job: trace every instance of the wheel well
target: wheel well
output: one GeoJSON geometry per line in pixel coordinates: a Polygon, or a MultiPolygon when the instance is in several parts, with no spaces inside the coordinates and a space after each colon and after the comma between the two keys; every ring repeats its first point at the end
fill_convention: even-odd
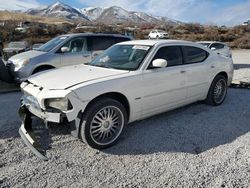
{"type": "Polygon", "coordinates": [[[33,70],[32,74],[39,72],[39,70],[46,69],[51,69],[56,68],[50,65],[42,65],[37,67],[33,70]]]}
{"type": "Polygon", "coordinates": [[[219,72],[221,73],[217,74],[218,75],[224,76],[228,81],[228,76],[226,72],[219,72]]]}
{"type": "Polygon", "coordinates": [[[127,99],[123,94],[116,92],[109,92],[111,93],[106,93],[98,96],[89,102],[89,103],[86,108],[86,109],[90,106],[96,101],[101,99],[102,98],[110,98],[118,101],[123,105],[126,110],[128,117],[129,120],[130,112],[130,108],[129,103],[127,99]]]}

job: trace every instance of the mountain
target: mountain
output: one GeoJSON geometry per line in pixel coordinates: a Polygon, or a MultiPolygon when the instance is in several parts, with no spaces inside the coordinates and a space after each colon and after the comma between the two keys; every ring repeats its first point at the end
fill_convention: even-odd
{"type": "Polygon", "coordinates": [[[87,8],[79,9],[79,13],[80,12],[88,18],[88,19],[93,21],[94,20],[98,19],[105,9],[106,9],[108,8],[96,7],[89,7],[87,8]]]}
{"type": "Polygon", "coordinates": [[[144,20],[132,12],[130,12],[120,7],[116,6],[112,6],[112,7],[107,8],[103,10],[101,14],[96,20],[97,22],[106,23],[104,24],[116,23],[131,22],[138,23],[146,21],[144,20]]]}
{"type": "Polygon", "coordinates": [[[146,22],[153,23],[157,23],[162,22],[160,20],[153,16],[151,16],[143,12],[133,12],[133,14],[139,17],[146,22]]]}
{"type": "Polygon", "coordinates": [[[138,24],[144,23],[161,24],[166,23],[174,25],[179,24],[180,22],[164,17],[153,16],[146,13],[142,12],[129,11],[117,6],[105,7],[92,7],[84,8],[80,9],[74,8],[59,1],[53,4],[46,7],[34,9],[28,9],[25,13],[33,15],[50,17],[65,18],[69,20],[76,21],[88,21],[88,22],[92,21],[107,24],[112,24],[128,22],[138,24]]]}
{"type": "Polygon", "coordinates": [[[83,14],[74,8],[59,1],[57,1],[57,2],[44,8],[38,9],[30,9],[25,12],[25,13],[38,16],[54,17],[61,18],[65,18],[71,20],[78,20],[89,21],[89,19],[83,14]]]}

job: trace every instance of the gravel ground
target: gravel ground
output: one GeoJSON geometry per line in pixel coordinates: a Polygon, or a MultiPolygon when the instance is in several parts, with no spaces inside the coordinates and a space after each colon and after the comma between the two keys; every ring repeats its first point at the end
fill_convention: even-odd
{"type": "Polygon", "coordinates": [[[234,82],[236,83],[240,81],[249,82],[250,82],[250,50],[234,50],[232,51],[233,53],[234,67],[235,68],[234,73],[234,82]]]}
{"type": "MultiPolygon", "coordinates": [[[[103,151],[93,150],[80,141],[70,136],[68,128],[62,125],[51,125],[50,135],[47,130],[43,130],[50,139],[44,143],[48,150],[47,154],[51,160],[45,162],[37,159],[23,143],[17,132],[20,123],[17,113],[21,93],[0,94],[0,101],[1,106],[0,115],[0,187],[127,187],[226,187],[250,187],[250,93],[248,89],[229,89],[227,98],[222,106],[216,107],[208,106],[202,103],[197,103],[129,125],[119,143],[113,147],[103,151]]],[[[35,121],[36,127],[43,124],[39,121],[35,121]]]]}

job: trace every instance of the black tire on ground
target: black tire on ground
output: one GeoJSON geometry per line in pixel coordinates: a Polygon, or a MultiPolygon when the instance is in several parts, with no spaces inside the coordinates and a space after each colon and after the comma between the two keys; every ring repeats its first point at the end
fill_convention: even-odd
{"type": "Polygon", "coordinates": [[[32,73],[32,75],[37,73],[49,70],[54,68],[55,67],[45,66],[43,67],[39,67],[35,69],[32,73]]]}
{"type": "Polygon", "coordinates": [[[217,106],[223,103],[226,97],[228,87],[227,84],[227,79],[222,75],[217,75],[214,79],[211,85],[206,99],[205,102],[210,105],[217,106]]]}
{"type": "Polygon", "coordinates": [[[13,81],[11,76],[7,70],[5,65],[1,59],[0,60],[0,80],[7,82],[12,82],[13,81]]]}
{"type": "Polygon", "coordinates": [[[82,118],[82,123],[80,126],[80,135],[83,141],[91,147],[97,149],[104,149],[109,147],[113,145],[117,142],[123,131],[123,129],[126,125],[128,120],[126,111],[123,105],[119,102],[113,99],[109,98],[101,98],[93,103],[85,112],[82,118]],[[110,109],[110,111],[107,110],[110,109]]]}

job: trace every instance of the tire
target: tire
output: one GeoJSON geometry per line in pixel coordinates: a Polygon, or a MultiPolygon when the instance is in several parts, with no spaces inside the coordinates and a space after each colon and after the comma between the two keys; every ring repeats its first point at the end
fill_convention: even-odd
{"type": "Polygon", "coordinates": [[[156,39],[159,39],[159,36],[157,34],[156,39]]]}
{"type": "Polygon", "coordinates": [[[97,149],[104,149],[109,147],[115,144],[118,140],[123,130],[127,123],[127,113],[123,105],[119,102],[113,99],[107,98],[103,98],[98,100],[92,105],[87,109],[83,116],[80,127],[80,134],[83,141],[91,147],[97,149]]]}
{"type": "Polygon", "coordinates": [[[206,99],[206,103],[210,105],[215,106],[221,105],[224,101],[226,97],[228,87],[227,84],[227,80],[224,76],[220,75],[217,75],[214,79],[211,85],[206,99]]]}

